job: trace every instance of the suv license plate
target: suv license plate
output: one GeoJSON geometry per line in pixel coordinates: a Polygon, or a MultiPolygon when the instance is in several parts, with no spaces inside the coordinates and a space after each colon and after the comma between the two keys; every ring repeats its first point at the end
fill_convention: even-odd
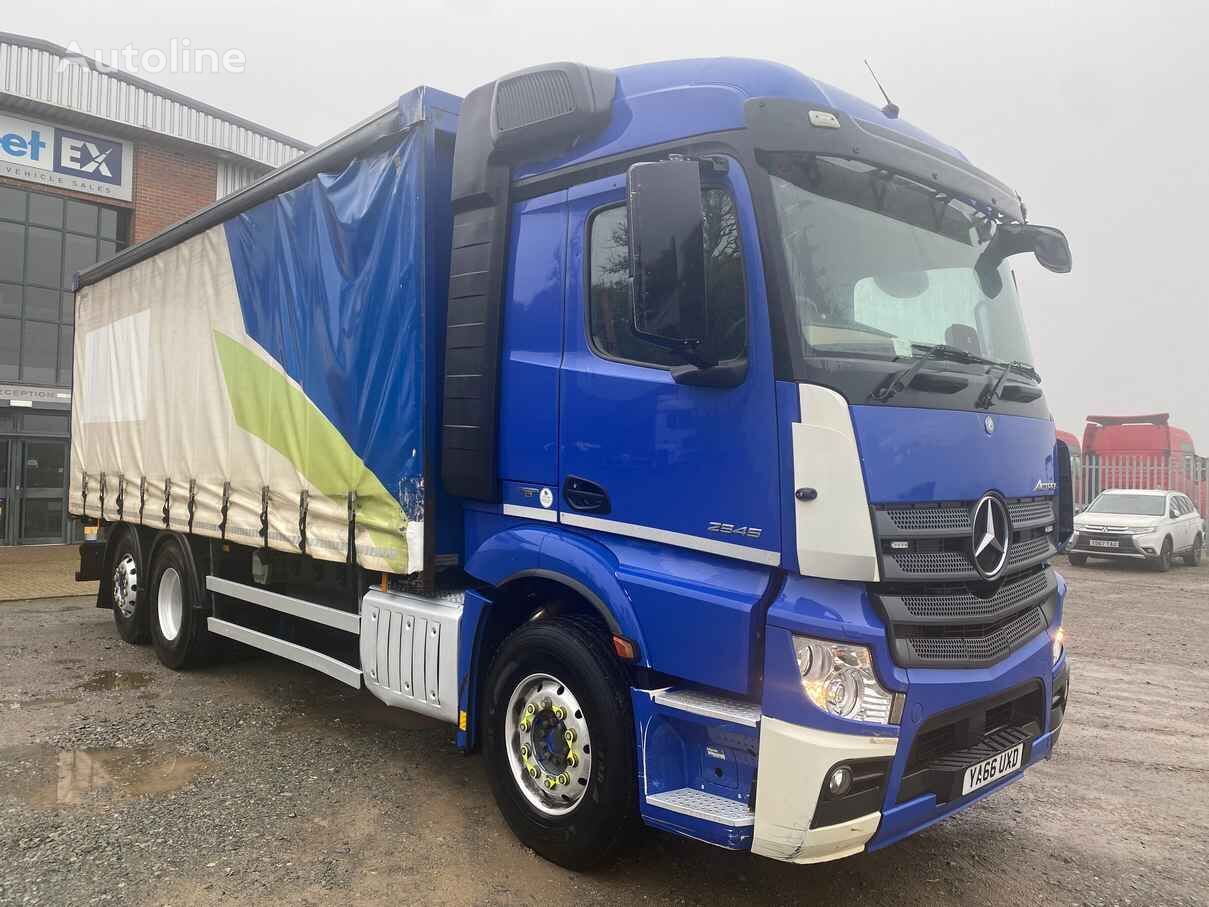
{"type": "Polygon", "coordinates": [[[1093,547],[1106,548],[1119,548],[1121,543],[1117,540],[1107,540],[1089,539],[1089,545],[1093,547]]]}
{"type": "Polygon", "coordinates": [[[1024,743],[1011,748],[966,769],[963,782],[962,796],[966,795],[987,785],[1021,768],[1024,743]]]}

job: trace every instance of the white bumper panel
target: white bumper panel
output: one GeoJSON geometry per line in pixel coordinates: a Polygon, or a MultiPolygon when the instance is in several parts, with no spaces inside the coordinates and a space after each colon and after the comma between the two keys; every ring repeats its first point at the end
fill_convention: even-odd
{"type": "Polygon", "coordinates": [[[881,817],[879,812],[836,825],[812,829],[810,825],[826,772],[837,763],[852,759],[892,757],[897,750],[898,738],[872,737],[824,731],[791,724],[765,716],[761,722],[753,852],[779,860],[798,863],[813,863],[836,859],[859,853],[876,831],[881,817]]]}

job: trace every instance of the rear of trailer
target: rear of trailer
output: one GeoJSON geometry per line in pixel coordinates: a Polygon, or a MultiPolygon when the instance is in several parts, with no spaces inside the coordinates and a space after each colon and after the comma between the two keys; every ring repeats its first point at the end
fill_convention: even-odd
{"type": "Polygon", "coordinates": [[[429,453],[435,446],[450,232],[449,182],[459,99],[421,87],[391,107],[278,171],[77,278],[70,509],[74,516],[178,532],[431,580],[436,543],[436,497],[429,453]]]}

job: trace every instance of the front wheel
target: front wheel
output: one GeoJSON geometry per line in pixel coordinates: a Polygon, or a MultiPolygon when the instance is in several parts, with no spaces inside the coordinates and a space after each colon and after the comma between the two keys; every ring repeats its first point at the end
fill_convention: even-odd
{"type": "Polygon", "coordinates": [[[613,853],[636,818],[636,778],[633,721],[626,677],[606,641],[606,634],[589,621],[569,616],[525,623],[504,641],[489,671],[485,687],[484,748],[489,782],[504,818],[521,842],[552,862],[573,870],[588,869],[613,853]]]}
{"type": "Polygon", "coordinates": [[[1169,571],[1172,563],[1173,553],[1173,545],[1170,536],[1164,540],[1159,556],[1154,562],[1155,569],[1159,572],[1165,572],[1169,571]]]}
{"type": "Polygon", "coordinates": [[[1204,540],[1202,535],[1198,534],[1189,552],[1184,555],[1184,559],[1187,566],[1195,567],[1200,565],[1203,553],[1204,540]]]}

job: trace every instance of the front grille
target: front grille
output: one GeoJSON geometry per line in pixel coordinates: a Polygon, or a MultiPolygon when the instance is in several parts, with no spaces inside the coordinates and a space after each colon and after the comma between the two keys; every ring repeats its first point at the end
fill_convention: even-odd
{"type": "MultiPolygon", "coordinates": [[[[971,527],[971,512],[975,502],[971,501],[920,504],[911,506],[893,506],[882,508],[881,512],[885,514],[895,528],[907,531],[968,531],[971,527]]],[[[1052,498],[1016,498],[1007,500],[1009,514],[1014,527],[1049,524],[1055,521],[1052,498]]]]}
{"type": "Polygon", "coordinates": [[[1031,539],[1012,543],[1009,549],[1008,568],[1033,561],[1043,556],[1052,556],[1053,552],[1052,544],[1048,536],[1042,535],[1031,539]]]}
{"type": "Polygon", "coordinates": [[[917,628],[903,627],[898,635],[904,638],[910,651],[915,658],[938,666],[948,662],[965,664],[972,663],[993,663],[999,661],[1046,627],[1047,621],[1041,609],[1035,608],[1023,612],[996,624],[954,626],[922,626],[917,628]]]}
{"type": "Polygon", "coordinates": [[[1044,499],[1028,501],[1019,499],[1008,503],[1009,514],[1013,525],[1018,527],[1026,524],[1049,523],[1054,522],[1054,511],[1052,499],[1044,499]]]}
{"type": "Polygon", "coordinates": [[[981,619],[1035,601],[1047,590],[1050,581],[1044,571],[1007,580],[988,597],[979,597],[964,584],[944,584],[927,586],[917,592],[912,591],[901,596],[902,603],[910,617],[981,619]]]}
{"type": "Polygon", "coordinates": [[[1004,500],[1009,516],[1008,555],[1001,574],[992,581],[985,580],[974,562],[972,531],[974,501],[879,505],[872,512],[881,555],[882,582],[869,588],[887,616],[888,633],[896,662],[903,666],[971,667],[992,665],[1044,629],[1055,615],[1056,579],[1045,563],[1056,553],[1051,536],[1054,504],[1053,497],[1029,497],[1004,500]]]}
{"type": "Polygon", "coordinates": [[[971,525],[970,520],[970,508],[964,504],[957,505],[940,505],[903,508],[889,508],[884,511],[896,528],[906,530],[969,530],[971,525]]]}
{"type": "Polygon", "coordinates": [[[891,556],[902,572],[908,574],[951,575],[975,572],[971,558],[963,552],[950,550],[927,551],[923,550],[913,550],[909,551],[892,551],[891,556]]]}

